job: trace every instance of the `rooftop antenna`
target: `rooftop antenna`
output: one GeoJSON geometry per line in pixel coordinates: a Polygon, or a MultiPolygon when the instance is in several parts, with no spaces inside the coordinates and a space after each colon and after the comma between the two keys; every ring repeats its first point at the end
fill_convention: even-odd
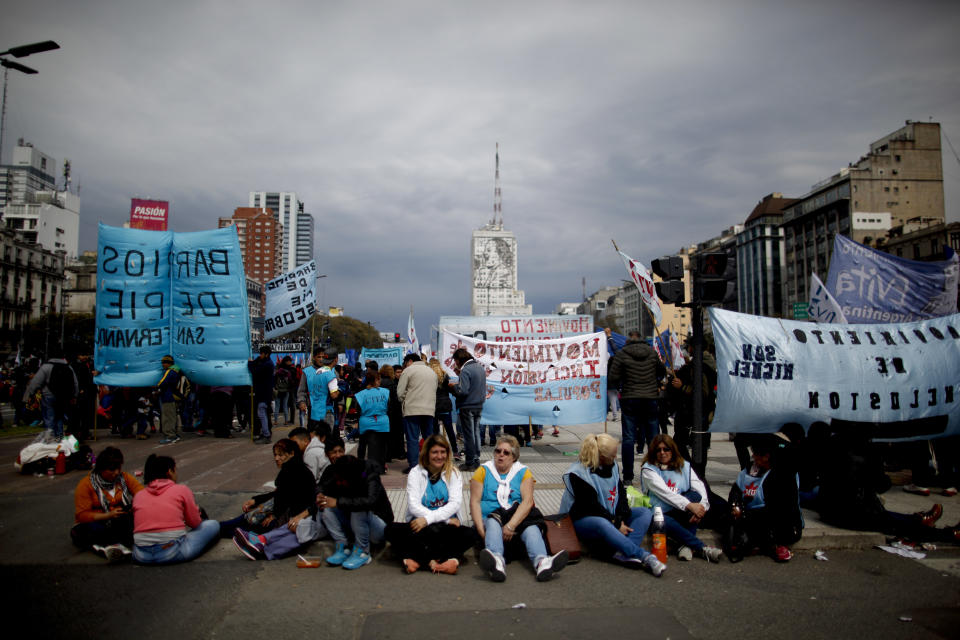
{"type": "Polygon", "coordinates": [[[502,227],[503,222],[502,217],[502,202],[500,178],[499,165],[499,142],[496,143],[495,168],[495,186],[493,210],[493,217],[491,221],[491,226],[498,227],[502,227]]]}
{"type": "Polygon", "coordinates": [[[64,191],[69,193],[71,184],[71,163],[69,159],[65,159],[63,165],[64,191]]]}

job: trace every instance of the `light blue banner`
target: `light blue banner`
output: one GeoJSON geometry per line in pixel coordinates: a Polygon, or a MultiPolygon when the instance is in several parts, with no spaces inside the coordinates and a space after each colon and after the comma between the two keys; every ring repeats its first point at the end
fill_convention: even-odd
{"type": "Polygon", "coordinates": [[[948,259],[940,262],[923,262],[905,259],[859,244],[843,236],[836,235],[826,287],[839,304],[848,323],[888,323],[913,321],[948,315],[957,312],[958,275],[958,259],[956,253],[947,248],[948,259]]]}
{"type": "Polygon", "coordinates": [[[401,365],[405,349],[402,347],[373,349],[364,347],[361,351],[360,358],[360,365],[365,364],[369,359],[377,362],[378,366],[389,365],[401,365]]]}
{"type": "Polygon", "coordinates": [[[98,236],[97,311],[94,359],[98,383],[121,386],[154,386],[162,373],[160,361],[163,355],[171,354],[180,368],[196,385],[250,385],[250,378],[246,363],[250,356],[250,331],[245,278],[236,231],[231,228],[187,233],[161,232],[111,227],[100,224],[98,236]]]}
{"type": "Polygon", "coordinates": [[[487,398],[483,406],[481,424],[508,425],[532,423],[550,425],[575,425],[602,422],[606,420],[607,406],[607,385],[606,376],[591,378],[574,378],[549,382],[539,385],[508,385],[487,381],[487,398]]]}

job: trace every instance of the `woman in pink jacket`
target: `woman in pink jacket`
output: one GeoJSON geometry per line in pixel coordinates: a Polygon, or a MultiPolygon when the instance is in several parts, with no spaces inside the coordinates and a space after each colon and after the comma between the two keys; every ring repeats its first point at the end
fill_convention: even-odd
{"type": "Polygon", "coordinates": [[[166,564],[189,561],[199,556],[216,541],[219,535],[219,523],[214,520],[203,520],[191,489],[178,483],[174,458],[152,454],[147,459],[144,470],[145,489],[138,493],[133,502],[134,528],[134,560],[142,564],[166,564]]]}

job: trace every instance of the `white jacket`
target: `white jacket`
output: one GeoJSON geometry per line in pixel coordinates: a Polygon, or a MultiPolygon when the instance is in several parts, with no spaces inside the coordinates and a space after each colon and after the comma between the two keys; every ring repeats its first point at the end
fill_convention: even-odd
{"type": "Polygon", "coordinates": [[[464,519],[461,509],[463,500],[462,475],[455,467],[447,480],[446,473],[441,474],[441,481],[446,484],[449,496],[449,500],[446,505],[434,510],[429,509],[421,503],[429,482],[427,470],[419,465],[409,471],[406,490],[407,496],[407,522],[411,521],[419,517],[424,517],[428,525],[439,522],[443,522],[455,516],[463,523],[464,519]]]}

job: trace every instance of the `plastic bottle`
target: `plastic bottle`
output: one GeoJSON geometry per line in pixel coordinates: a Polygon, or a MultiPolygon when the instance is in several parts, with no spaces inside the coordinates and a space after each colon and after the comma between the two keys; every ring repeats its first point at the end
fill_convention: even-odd
{"type": "Polygon", "coordinates": [[[667,547],[663,513],[661,507],[658,506],[654,508],[653,522],[650,529],[652,541],[652,552],[660,562],[667,563],[667,547]]]}
{"type": "Polygon", "coordinates": [[[60,451],[57,456],[55,463],[55,475],[61,475],[66,473],[66,457],[64,452],[60,451]]]}

